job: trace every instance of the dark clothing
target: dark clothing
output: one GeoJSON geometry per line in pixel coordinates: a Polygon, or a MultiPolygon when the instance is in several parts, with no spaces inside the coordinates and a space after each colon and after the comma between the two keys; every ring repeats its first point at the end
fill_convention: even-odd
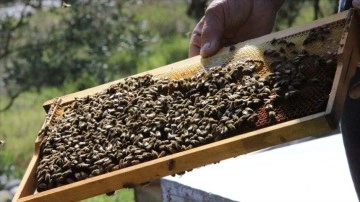
{"type": "Polygon", "coordinates": [[[350,9],[352,6],[352,0],[339,0],[339,5],[338,12],[344,11],[350,9]]]}
{"type": "MultiPolygon", "coordinates": [[[[356,191],[359,199],[360,199],[360,100],[351,99],[348,95],[345,101],[343,112],[341,120],[341,129],[343,137],[343,140],[350,170],[356,191]]],[[[351,82],[350,81],[350,86],[351,86],[360,81],[360,67],[356,67],[357,69],[356,73],[351,82]]],[[[349,68],[355,68],[354,66],[349,68]]]]}
{"type": "MultiPolygon", "coordinates": [[[[360,200],[360,100],[351,99],[348,95],[345,100],[343,112],[341,120],[341,129],[343,137],[343,140],[348,161],[350,171],[358,198],[360,200]]],[[[339,0],[339,12],[347,10],[352,7],[352,0],[339,0]]],[[[353,86],[355,83],[360,82],[360,67],[349,67],[352,68],[357,68],[355,75],[352,79],[349,86],[353,86]]]]}

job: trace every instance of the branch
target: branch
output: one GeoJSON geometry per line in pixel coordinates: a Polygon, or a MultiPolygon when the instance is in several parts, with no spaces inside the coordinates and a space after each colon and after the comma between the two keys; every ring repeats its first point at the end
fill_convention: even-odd
{"type": "Polygon", "coordinates": [[[312,3],[314,3],[313,7],[314,5],[314,20],[318,19],[319,17],[319,15],[321,11],[320,12],[319,0],[316,0],[312,3]]]}
{"type": "Polygon", "coordinates": [[[0,55],[0,59],[3,55],[8,55],[10,43],[12,34],[11,33],[21,26],[24,20],[26,8],[30,3],[30,0],[28,0],[24,1],[25,4],[21,12],[20,18],[16,24],[11,28],[10,29],[6,36],[6,38],[4,48],[4,53],[0,55]]]}
{"type": "MultiPolygon", "coordinates": [[[[31,44],[27,44],[19,47],[17,47],[11,50],[9,50],[5,53],[0,55],[0,59],[4,58],[9,55],[16,52],[21,51],[31,50],[33,49],[33,45],[31,44]]],[[[63,38],[58,38],[53,40],[47,41],[45,41],[36,45],[39,48],[44,47],[51,46],[58,42],[63,40],[63,38]]]]}
{"type": "Polygon", "coordinates": [[[10,108],[14,103],[15,99],[23,92],[23,90],[19,90],[18,92],[13,95],[10,96],[10,100],[9,102],[4,108],[0,109],[0,113],[3,112],[4,112],[9,109],[10,109],[10,108]]]}

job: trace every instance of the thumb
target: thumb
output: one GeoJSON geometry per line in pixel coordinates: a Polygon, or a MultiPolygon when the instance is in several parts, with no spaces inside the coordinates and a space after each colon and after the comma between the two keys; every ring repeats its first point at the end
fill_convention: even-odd
{"type": "Polygon", "coordinates": [[[357,83],[353,86],[351,88],[349,92],[349,96],[353,99],[359,99],[360,97],[360,82],[357,83]]]}
{"type": "Polygon", "coordinates": [[[218,12],[211,12],[214,10],[208,10],[208,12],[206,12],[204,20],[204,24],[201,37],[201,46],[200,55],[204,58],[209,57],[215,54],[221,47],[221,40],[224,30],[224,20],[218,12]]]}

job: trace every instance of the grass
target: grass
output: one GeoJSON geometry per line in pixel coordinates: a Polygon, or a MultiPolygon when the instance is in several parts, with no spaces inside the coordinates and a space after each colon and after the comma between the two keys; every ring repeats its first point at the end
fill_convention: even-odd
{"type": "Polygon", "coordinates": [[[83,202],[109,202],[107,201],[116,202],[131,202],[135,201],[134,196],[134,190],[132,189],[122,189],[117,191],[116,191],[114,195],[110,196],[102,195],[94,197],[89,199],[83,200],[83,202]]]}
{"type": "MultiPolygon", "coordinates": [[[[57,94],[49,91],[38,95],[33,92],[22,93],[19,98],[17,98],[13,106],[8,110],[0,114],[0,139],[6,140],[1,149],[0,158],[9,165],[15,166],[17,171],[14,177],[21,177],[29,162],[34,149],[34,142],[44,120],[45,112],[42,108],[42,102],[52,97],[49,96],[57,94]]],[[[5,105],[8,101],[5,96],[1,96],[0,106],[5,105]]]]}

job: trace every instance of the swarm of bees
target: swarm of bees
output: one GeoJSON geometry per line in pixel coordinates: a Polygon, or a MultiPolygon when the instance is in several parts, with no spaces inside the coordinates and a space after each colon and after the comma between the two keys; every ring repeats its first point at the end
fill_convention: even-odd
{"type": "MultiPolygon", "coordinates": [[[[243,61],[235,61],[201,72],[193,77],[176,80],[172,80],[165,78],[155,78],[150,75],[128,78],[100,93],[77,99],[70,105],[65,108],[63,114],[55,119],[53,124],[46,127],[42,132],[44,139],[41,150],[41,159],[36,172],[37,190],[42,191],[113,171],[140,163],[197,147],[252,130],[306,115],[322,110],[331,86],[331,79],[336,69],[332,67],[336,64],[332,52],[322,56],[310,54],[304,50],[298,50],[295,44],[284,39],[275,39],[270,42],[274,47],[264,51],[264,57],[272,61],[267,75],[259,75],[260,70],[267,68],[264,61],[250,59],[243,61]],[[300,103],[308,107],[303,113],[293,109],[300,103]]],[[[169,165],[169,171],[173,170],[175,165],[169,165]]]]}

